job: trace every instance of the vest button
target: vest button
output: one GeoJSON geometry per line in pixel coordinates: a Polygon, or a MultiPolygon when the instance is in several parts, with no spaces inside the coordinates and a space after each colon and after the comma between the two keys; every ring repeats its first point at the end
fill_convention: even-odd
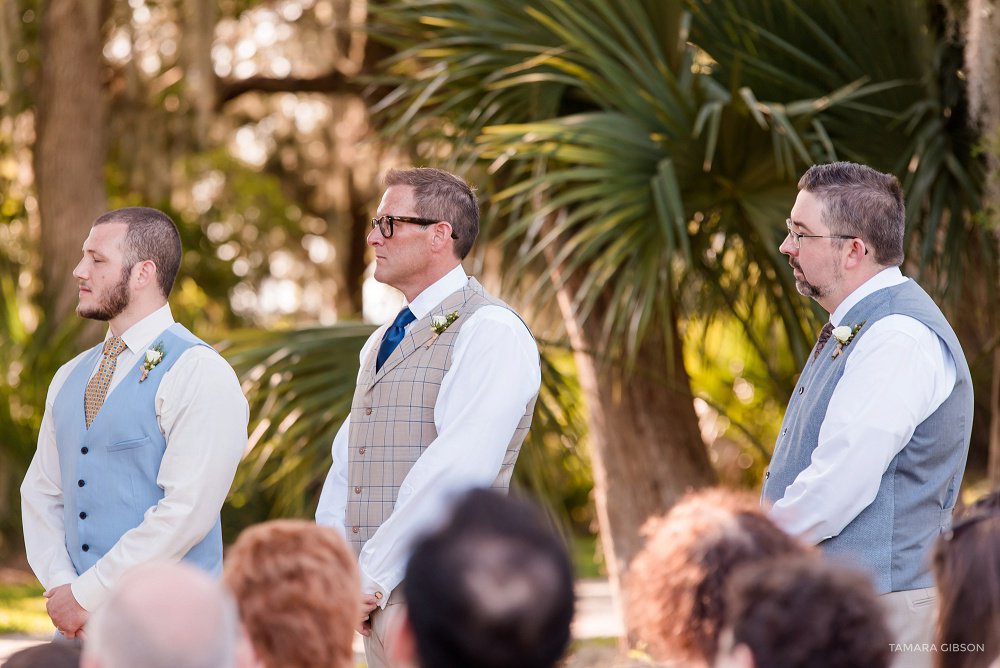
{"type": "Polygon", "coordinates": [[[366,412],[365,410],[366,415],[371,415],[372,413],[372,408],[368,407],[370,408],[366,408],[366,412]]]}
{"type": "Polygon", "coordinates": [[[359,529],[360,530],[358,526],[354,526],[352,529],[352,532],[356,534],[359,533],[359,529]]]}
{"type": "Polygon", "coordinates": [[[83,544],[81,549],[85,552],[89,551],[89,549],[90,549],[88,544],[83,544]]]}
{"type": "Polygon", "coordinates": [[[366,447],[360,447],[358,451],[360,455],[361,454],[364,454],[366,451],[366,447]]]}
{"type": "Polygon", "coordinates": [[[356,486],[354,489],[354,491],[356,494],[360,494],[362,489],[360,486],[356,486]]]}
{"type": "Polygon", "coordinates": [[[804,387],[802,386],[800,386],[797,393],[801,395],[804,391],[804,387]]]}
{"type": "Polygon", "coordinates": [[[86,519],[87,515],[86,512],[80,512],[79,515],[80,519],[86,519]]]}
{"type": "Polygon", "coordinates": [[[85,455],[86,454],[89,452],[89,448],[85,446],[81,448],[81,453],[85,455]]]}
{"type": "Polygon", "coordinates": [[[785,435],[787,433],[788,429],[789,428],[784,428],[782,431],[782,435],[785,435]]]}
{"type": "Polygon", "coordinates": [[[78,486],[82,488],[83,487],[86,485],[85,481],[81,479],[82,480],[78,480],[78,486]]]}

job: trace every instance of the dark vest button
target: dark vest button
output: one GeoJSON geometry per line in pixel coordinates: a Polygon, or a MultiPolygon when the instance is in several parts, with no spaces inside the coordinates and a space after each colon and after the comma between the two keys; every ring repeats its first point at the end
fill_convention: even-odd
{"type": "Polygon", "coordinates": [[[354,490],[356,494],[360,494],[362,490],[363,489],[359,486],[355,486],[354,490]]]}
{"type": "Polygon", "coordinates": [[[366,451],[366,447],[363,446],[358,449],[359,454],[364,454],[366,451]]]}
{"type": "Polygon", "coordinates": [[[88,544],[83,544],[82,546],[82,550],[85,552],[89,551],[89,549],[90,549],[88,544]]]}
{"type": "Polygon", "coordinates": [[[352,532],[356,534],[359,533],[360,528],[358,526],[354,526],[353,528],[352,526],[352,532]]]}
{"type": "Polygon", "coordinates": [[[79,515],[80,519],[86,519],[87,515],[86,512],[80,512],[79,515]]]}
{"type": "Polygon", "coordinates": [[[79,487],[83,487],[85,485],[85,481],[81,479],[82,480],[78,480],[78,485],[79,487]]]}
{"type": "Polygon", "coordinates": [[[367,416],[372,414],[372,408],[366,408],[365,412],[367,416]]]}
{"type": "Polygon", "coordinates": [[[802,386],[800,386],[797,393],[801,395],[804,391],[804,387],[802,386]]]}
{"type": "Polygon", "coordinates": [[[81,448],[81,453],[85,455],[89,452],[89,448],[85,446],[81,448]]]}

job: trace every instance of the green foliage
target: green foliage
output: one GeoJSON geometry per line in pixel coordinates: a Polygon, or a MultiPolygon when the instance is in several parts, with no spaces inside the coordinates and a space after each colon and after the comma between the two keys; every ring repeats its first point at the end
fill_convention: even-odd
{"type": "Polygon", "coordinates": [[[0,634],[12,633],[25,634],[53,634],[54,628],[46,612],[45,601],[42,595],[44,590],[39,584],[10,584],[0,583],[0,634]]]}

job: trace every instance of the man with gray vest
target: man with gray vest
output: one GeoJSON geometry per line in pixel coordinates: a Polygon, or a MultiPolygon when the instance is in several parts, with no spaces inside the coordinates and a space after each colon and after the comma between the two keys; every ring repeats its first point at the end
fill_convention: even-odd
{"type": "Polygon", "coordinates": [[[382,642],[392,616],[400,611],[400,585],[415,538],[444,520],[456,495],[478,486],[507,489],[519,450],[527,432],[540,384],[539,354],[533,337],[519,316],[464,272],[461,263],[475,242],[479,226],[478,202],[471,188],[458,176],[436,169],[389,170],[384,179],[385,191],[367,240],[376,253],[375,279],[401,291],[407,303],[393,322],[376,330],[361,351],[357,386],[349,414],[332,444],[332,465],[318,505],[316,522],[341,529],[358,552],[367,619],[361,624],[369,667],[387,666],[382,642]]]}
{"type": "Polygon", "coordinates": [[[61,367],[50,383],[36,451],[21,488],[25,546],[29,563],[46,590],[47,611],[57,629],[68,638],[78,637],[91,612],[101,605],[124,572],[149,561],[186,561],[216,576],[222,572],[222,542],[219,515],[247,441],[248,406],[233,369],[214,350],[173,320],[167,300],[182,260],[180,238],[172,219],[156,209],[129,206],[98,217],[83,245],[83,258],[72,273],[79,282],[78,315],[110,324],[104,341],[61,367]]]}
{"type": "MultiPolygon", "coordinates": [[[[821,548],[826,557],[850,560],[868,571],[886,607],[891,630],[902,647],[930,644],[934,601],[929,560],[929,546],[948,527],[966,463],[971,432],[973,393],[968,365],[958,339],[935,303],[915,282],[904,277],[898,267],[903,262],[904,202],[898,179],[861,165],[842,162],[811,167],[798,183],[800,191],[787,222],[788,234],[779,249],[788,256],[799,292],[816,300],[831,315],[793,390],[761,494],[772,519],[785,530],[821,548]]],[[[896,655],[895,665],[930,665],[930,653],[917,651],[896,655]]]]}

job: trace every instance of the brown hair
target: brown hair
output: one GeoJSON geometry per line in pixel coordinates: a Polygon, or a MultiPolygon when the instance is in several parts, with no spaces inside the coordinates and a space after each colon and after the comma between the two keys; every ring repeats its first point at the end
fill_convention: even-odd
{"type": "Polygon", "coordinates": [[[985,668],[1000,655],[1000,490],[992,492],[969,507],[935,545],[933,563],[939,598],[936,638],[937,647],[957,648],[936,652],[934,662],[936,668],[985,668]],[[978,651],[979,646],[985,646],[985,651],[978,651]]]}
{"type": "Polygon", "coordinates": [[[863,165],[847,162],[811,166],[800,179],[797,187],[814,195],[822,204],[822,218],[832,234],[858,237],[870,247],[877,263],[883,266],[900,266],[903,261],[903,240],[905,224],[905,206],[901,186],[895,176],[882,173],[863,165]]]}
{"type": "Polygon", "coordinates": [[[726,627],[732,631],[733,644],[745,644],[753,655],[755,665],[771,668],[798,668],[805,666],[820,668],[887,668],[891,662],[890,637],[881,606],[866,575],[814,559],[802,557],[786,557],[766,562],[758,562],[741,567],[734,573],[728,588],[726,627]]]}
{"type": "Polygon", "coordinates": [[[354,554],[337,531],[302,520],[274,520],[248,528],[240,536],[227,555],[224,580],[236,596],[242,619],[258,657],[267,668],[311,667],[320,665],[336,668],[347,668],[353,665],[352,641],[355,627],[360,619],[361,597],[359,574],[354,554]]]}
{"type": "Polygon", "coordinates": [[[450,222],[453,231],[458,237],[455,241],[455,251],[458,258],[463,259],[468,255],[478,235],[479,229],[479,210],[478,201],[472,188],[461,177],[442,170],[431,168],[413,168],[409,169],[391,169],[383,176],[383,186],[387,188],[399,185],[414,187],[416,213],[420,217],[450,222]]]}
{"type": "Polygon", "coordinates": [[[156,209],[145,207],[125,207],[108,212],[102,215],[94,222],[94,226],[111,223],[125,224],[127,229],[121,248],[124,258],[124,266],[126,271],[137,263],[149,260],[156,265],[158,286],[164,298],[169,296],[180,267],[182,251],[180,237],[175,224],[168,215],[156,209]]]}
{"type": "Polygon", "coordinates": [[[672,659],[712,662],[717,650],[719,632],[726,613],[725,589],[728,578],[737,566],[765,558],[785,554],[807,554],[806,548],[767,519],[760,510],[758,501],[748,494],[716,488],[688,494],[662,518],[650,519],[642,529],[649,541],[631,565],[626,585],[630,601],[630,625],[656,652],[672,659]]]}

